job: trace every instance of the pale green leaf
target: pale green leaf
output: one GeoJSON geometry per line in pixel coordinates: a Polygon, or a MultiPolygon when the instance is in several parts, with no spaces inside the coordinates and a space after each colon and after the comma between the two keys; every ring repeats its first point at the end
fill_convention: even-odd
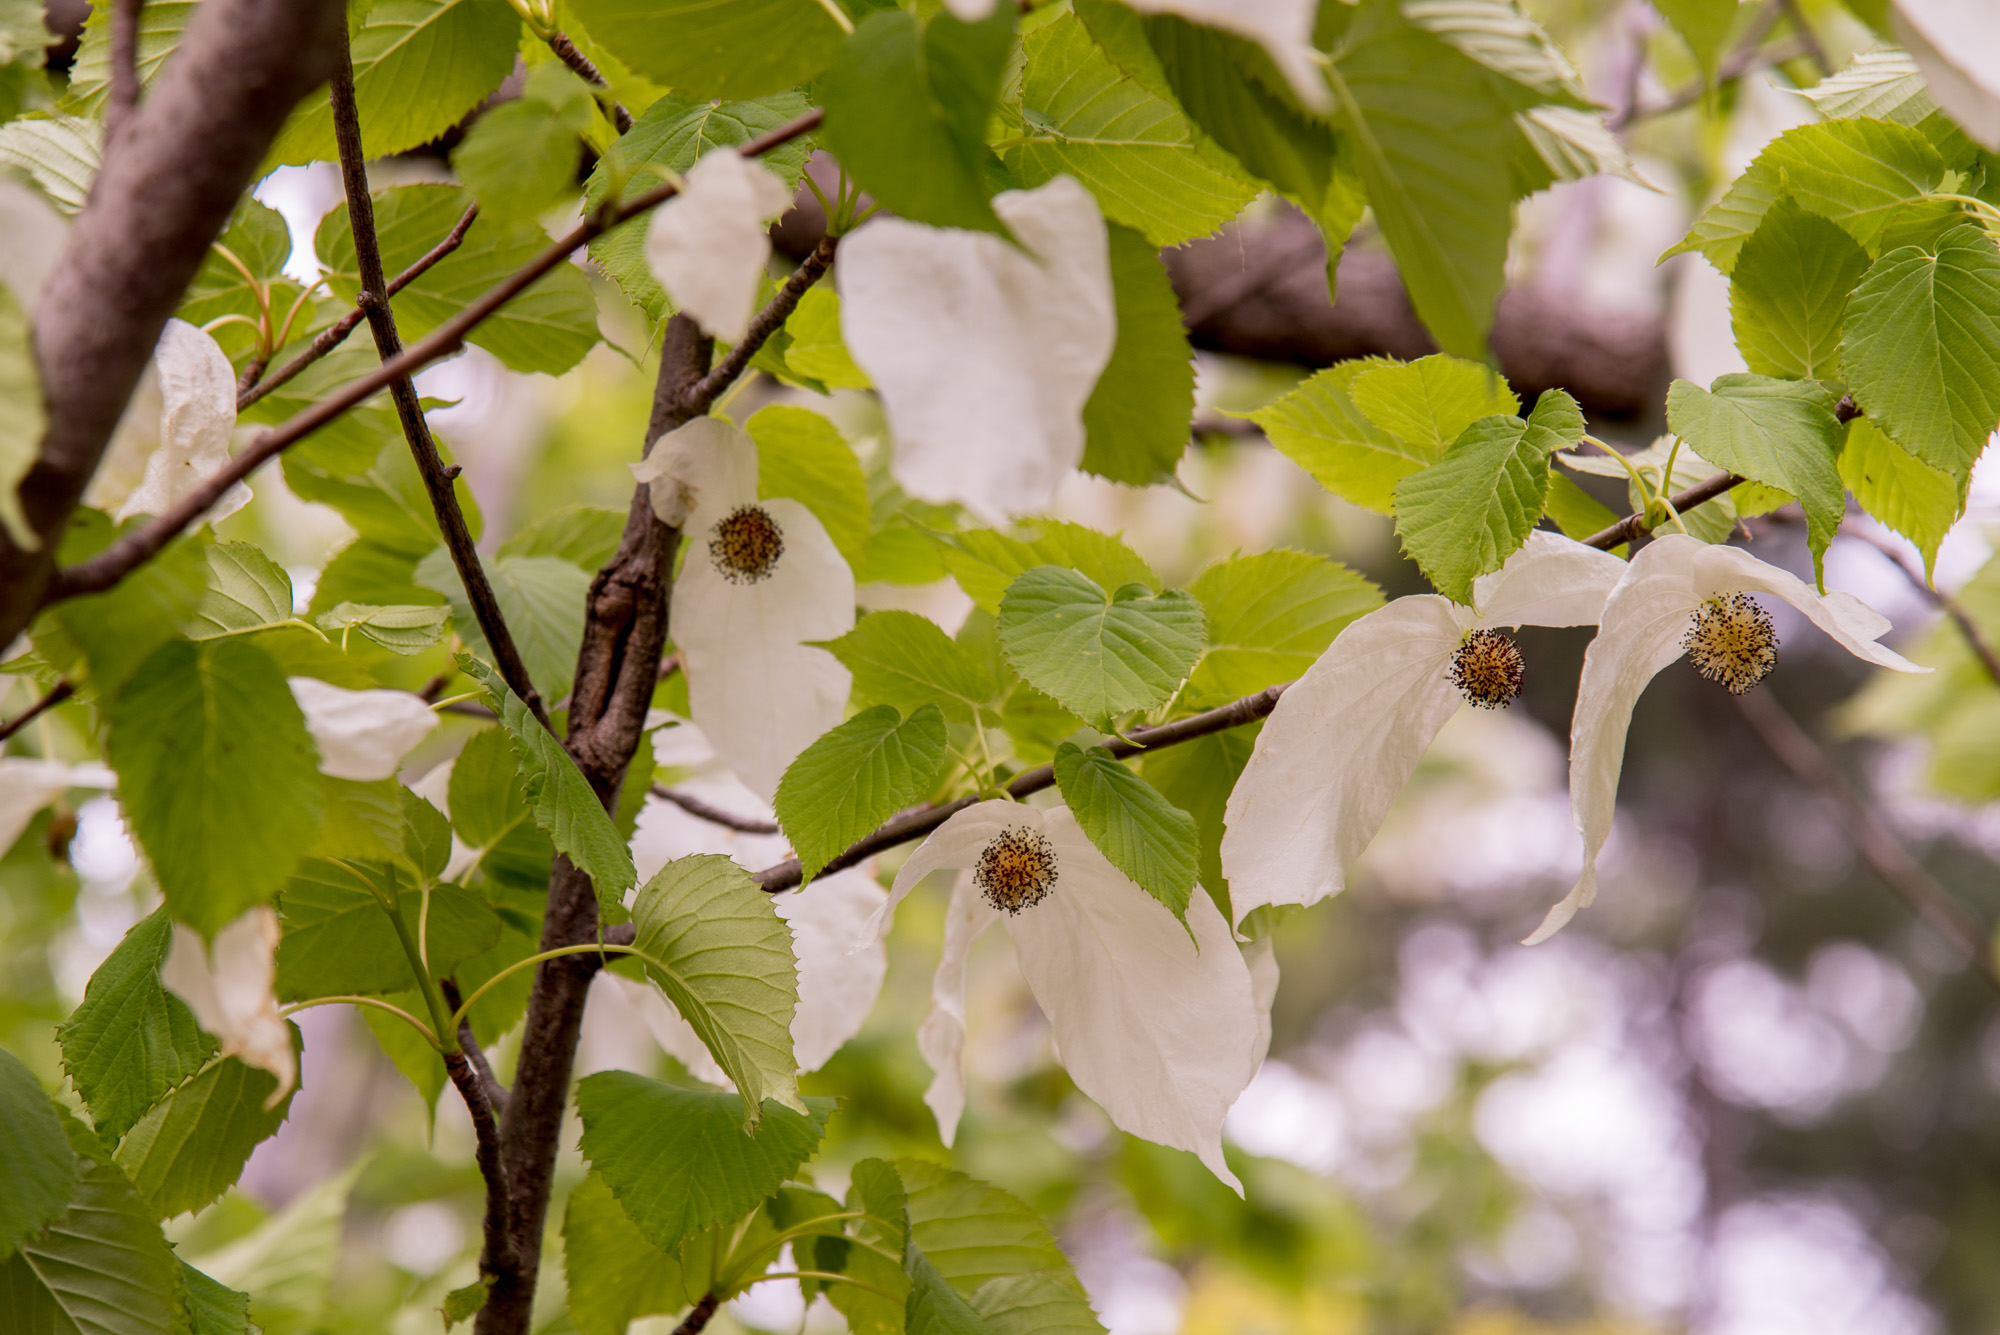
{"type": "Polygon", "coordinates": [[[1206,609],[1208,646],[1189,679],[1189,701],[1223,703],[1302,675],[1349,622],[1383,605],[1381,591],[1369,580],[1321,556],[1283,549],[1221,560],[1205,568],[1186,588],[1206,609]]]}
{"type": "Polygon", "coordinates": [[[951,721],[969,723],[994,693],[997,685],[985,667],[926,617],[900,610],[884,610],[861,617],[852,631],[824,645],[855,675],[851,699],[859,706],[888,705],[910,713],[927,704],[936,705],[951,721]]]}
{"type": "Polygon", "coordinates": [[[465,744],[454,766],[448,787],[452,825],[464,842],[479,853],[478,869],[487,877],[506,884],[535,889],[546,888],[554,849],[532,818],[506,729],[494,728],[477,733],[465,744]]]}
{"type": "MultiPolygon", "coordinates": [[[[531,680],[546,701],[558,700],[569,692],[582,636],[591,574],[558,557],[509,555],[486,559],[483,564],[501,613],[531,680]]],[[[454,630],[472,652],[492,657],[449,552],[441,547],[415,566],[415,579],[421,585],[445,594],[450,604],[454,630]]]]}
{"type": "Polygon", "coordinates": [[[1110,592],[1084,574],[1047,564],[1028,571],[1011,584],[1001,601],[998,625],[1000,641],[1009,662],[1025,681],[1088,721],[1107,727],[1115,715],[1160,705],[1175,691],[1195,664],[1203,644],[1204,620],[1201,604],[1184,592],[1151,593],[1143,584],[1128,584],[1110,592]]]}
{"type": "Polygon", "coordinates": [[[340,1256],[346,1204],[359,1164],[309,1189],[246,1234],[217,1251],[189,1257],[216,1280],[251,1295],[250,1317],[271,1335],[281,1331],[299,1335],[314,1329],[329,1304],[330,1278],[340,1256]]]}
{"type": "Polygon", "coordinates": [[[1750,369],[1758,374],[1798,379],[1838,380],[1841,331],[1850,293],[1870,265],[1865,251],[1845,232],[1825,218],[1803,211],[1787,196],[1779,199],[1744,243],[1730,279],[1732,321],[1737,343],[1750,369]]]}
{"type": "Polygon", "coordinates": [[[1840,477],[1861,507],[1870,515],[1910,540],[1921,552],[1927,577],[1932,575],[1938,546],[1965,509],[1962,488],[1952,475],[1932,467],[1899,446],[1865,417],[1850,422],[1839,460],[1840,477]]]}
{"type": "Polygon", "coordinates": [[[173,916],[209,934],[278,891],[313,840],[321,803],[316,753],[281,671],[263,651],[237,639],[170,643],[151,656],[110,708],[109,756],[120,777],[120,794],[126,817],[149,859],[173,916]]]}
{"type": "Polygon", "coordinates": [[[1473,580],[1498,568],[1521,546],[1539,521],[1545,501],[1551,452],[1575,446],[1584,434],[1584,420],[1574,400],[1561,390],[1545,390],[1527,419],[1493,416],[1471,424],[1434,465],[1404,480],[1396,487],[1397,531],[1405,548],[1438,590],[1459,603],[1471,604],[1473,580]]]}
{"type": "Polygon", "coordinates": [[[1215,900],[1226,918],[1233,916],[1228,898],[1229,888],[1221,868],[1220,847],[1227,801],[1250,756],[1260,724],[1222,732],[1167,748],[1152,749],[1141,760],[1141,773],[1173,804],[1195,818],[1201,835],[1200,882],[1215,900]]]}
{"type": "Polygon", "coordinates": [[[991,1329],[977,1310],[937,1270],[920,1248],[912,1241],[906,1246],[904,1266],[910,1285],[904,1324],[907,1335],[992,1335],[991,1329]]]}
{"type": "Polygon", "coordinates": [[[560,64],[534,66],[522,98],[492,108],[480,117],[452,155],[453,169],[487,215],[503,221],[530,220],[575,195],[583,144],[580,137],[593,124],[593,103],[587,86],[560,64]]]}
{"type": "Polygon", "coordinates": [[[787,768],[776,793],[775,805],[780,825],[801,860],[802,882],[809,881],[833,857],[899,811],[929,796],[947,757],[945,721],[935,705],[923,705],[904,720],[893,707],[868,708],[820,737],[787,768]]]}
{"type": "Polygon", "coordinates": [[[17,1057],[0,1048],[0,1160],[7,1168],[0,1176],[0,1259],[62,1214],[77,1183],[77,1158],[65,1135],[61,1120],[39,1080],[17,1057]]]}
{"type": "Polygon", "coordinates": [[[1826,120],[1867,117],[1916,126],[1938,110],[1912,57],[1898,48],[1884,47],[1858,53],[1840,71],[1801,92],[1826,120]]]}
{"type": "Polygon", "coordinates": [[[182,1260],[180,1264],[182,1279],[186,1287],[193,1335],[253,1335],[248,1312],[249,1296],[220,1283],[182,1260]]]}
{"type": "Polygon", "coordinates": [[[971,1296],[971,1303],[995,1335],[1100,1335],[1103,1330],[1089,1303],[1078,1293],[1076,1280],[1057,1271],[1038,1271],[998,1277],[980,1286],[971,1296]]]}
{"type": "Polygon", "coordinates": [[[30,549],[40,546],[22,508],[17,488],[37,461],[48,422],[27,314],[15,294],[0,282],[0,524],[15,546],[30,549]]]}
{"type": "Polygon", "coordinates": [[[1265,431],[1273,446],[1331,492],[1355,504],[1386,514],[1392,513],[1394,483],[1434,461],[1436,454],[1376,426],[1357,408],[1350,394],[1356,378],[1374,368],[1398,365],[1380,357],[1346,360],[1319,372],[1248,417],[1265,431]]]}
{"type": "Polygon", "coordinates": [[[591,1172],[571,1191],[563,1217],[564,1266],[569,1292],[569,1315],[583,1335],[624,1335],[630,1322],[641,1316],[677,1314],[699,1298],[701,1293],[689,1294],[676,1256],[652,1245],[597,1172],[591,1172]]]}
{"type": "Polygon", "coordinates": [[[1021,526],[1022,538],[987,530],[967,531],[939,541],[944,567],[978,607],[995,614],[1007,588],[1022,572],[1040,565],[1060,565],[1075,568],[1108,589],[1138,582],[1158,591],[1161,583],[1145,562],[1116,536],[1068,520],[1028,520],[1021,526]]]}
{"type": "Polygon", "coordinates": [[[1118,331],[1113,353],[1082,412],[1087,436],[1081,468],[1116,482],[1143,485],[1173,480],[1177,463],[1189,443],[1194,405],[1193,353],[1181,320],[1179,303],[1157,249],[1138,233],[1113,223],[1109,229],[1109,250],[1118,331]]]}
{"type": "Polygon", "coordinates": [[[100,163],[102,130],[100,124],[73,115],[26,116],[0,125],[0,165],[22,169],[61,211],[72,214],[83,208],[100,163]]]}
{"type": "MultiPolygon", "coordinates": [[[[1565,536],[1581,541],[1595,535],[1617,522],[1620,517],[1562,474],[1551,471],[1549,478],[1549,487],[1544,502],[1545,512],[1565,536]]],[[[1614,550],[1622,554],[1626,549],[1622,546],[1614,550]]]]}
{"type": "Polygon", "coordinates": [[[500,545],[496,556],[542,556],[559,558],[586,571],[596,571],[609,562],[620,543],[628,517],[626,509],[577,505],[559,508],[535,518],[500,545]]]}
{"type": "Polygon", "coordinates": [[[1845,494],[1836,459],[1841,438],[1834,394],[1816,381],[1788,381],[1750,374],[1730,374],[1719,377],[1708,391],[1684,379],[1673,382],[1667,398],[1668,426],[1706,459],[1721,468],[1797,496],[1806,514],[1816,574],[1845,510],[1845,494]]]}
{"type": "MultiPolygon", "coordinates": [[[[111,5],[92,5],[70,73],[69,85],[61,104],[65,112],[101,120],[105,111],[111,79],[110,23],[111,5]]],[[[135,65],[143,89],[150,89],[166,61],[177,51],[196,8],[196,0],[152,0],[139,10],[135,65]]]]}
{"type": "Polygon", "coordinates": [[[444,977],[460,962],[495,945],[501,926],[491,906],[478,895],[448,881],[431,887],[427,920],[423,919],[424,897],[417,888],[391,881],[386,865],[372,864],[364,869],[315,859],[304,864],[285,887],[280,900],[284,931],[277,953],[276,995],[287,1001],[334,995],[387,993],[413,988],[417,983],[383,899],[393,902],[411,940],[423,942],[432,973],[444,977]]]}
{"type": "Polygon", "coordinates": [[[1518,415],[1521,404],[1504,379],[1489,366],[1444,354],[1436,354],[1405,364],[1370,364],[1354,376],[1346,389],[1352,402],[1372,425],[1400,439],[1424,465],[1435,463],[1473,422],[1494,415],[1518,415]]]}
{"type": "MultiPolygon", "coordinates": [[[[428,1114],[434,1121],[437,1102],[449,1078],[438,1051],[413,1027],[399,1017],[374,1006],[355,1007],[379,1047],[423,1099],[428,1114]]],[[[420,1018],[426,1011],[425,1002],[416,991],[389,993],[382,1000],[420,1018]]]]}
{"type": "Polygon", "coordinates": [[[333,634],[345,645],[348,632],[357,633],[368,642],[402,655],[417,653],[439,642],[446,633],[452,614],[449,606],[401,605],[385,606],[342,601],[315,619],[315,624],[333,634]]]}
{"type": "Polygon", "coordinates": [[[1199,837],[1194,818],[1174,806],[1148,783],[1101,748],[1065,744],[1054,754],[1054,773],[1064,801],[1091,842],[1119,870],[1173,912],[1183,925],[1198,871],[1199,837]]]}
{"type": "Polygon", "coordinates": [[[201,1208],[216,1199],[236,1181],[255,1146],[273,1134],[288,1114],[293,1092],[268,1111],[264,1103],[278,1088],[272,1073],[248,1066],[232,1057],[218,1060],[167,1096],[127,1133],[117,1148],[116,1161],[154,1217],[163,1219],[201,1208]]]}
{"type": "Polygon", "coordinates": [[[943,1166],[923,1160],[904,1158],[894,1162],[905,1191],[911,1241],[954,1288],[970,1297],[997,1280],[1041,1275],[1040,1301],[1058,1321],[1055,1328],[1101,1331],[1066,1257],[1038,1213],[1008,1192],[943,1166]]]}
{"type": "Polygon", "coordinates": [[[1712,81],[1716,73],[1718,59],[1734,25],[1739,5],[1737,0],[1654,0],[1655,5],[1686,43],[1705,76],[1712,81]]]}
{"type": "Polygon", "coordinates": [[[1637,172],[1616,133],[1607,126],[1602,113],[1549,104],[1516,113],[1514,122],[1543,169],[1531,182],[1537,190],[1550,183],[1577,181],[1596,175],[1612,175],[1652,188],[1637,172]]]}
{"type": "Polygon", "coordinates": [[[1479,64],[1547,100],[1587,106],[1587,95],[1574,67],[1539,24],[1511,0],[1403,0],[1402,13],[1413,24],[1437,36],[1479,64]]]}
{"type": "Polygon", "coordinates": [[[1878,258],[1850,299],[1842,346],[1842,362],[1854,396],[1868,417],[1897,443],[1933,467],[1962,478],[1968,474],[2000,420],[2000,256],[1991,237],[1973,226],[1960,226],[1940,237],[1934,253],[1909,246],[1878,258]]]}
{"type": "Polygon", "coordinates": [[[250,543],[230,541],[208,545],[202,552],[207,568],[207,584],[186,630],[191,639],[202,640],[259,630],[288,623],[293,619],[293,591],[288,573],[265,553],[250,543]]]}
{"type": "Polygon", "coordinates": [[[745,1096],[740,1112],[745,1127],[755,1127],[769,1099],[803,1115],[807,1107],[799,1101],[790,1027],[797,1001],[796,970],[789,930],[773,909],[768,897],[744,871],[725,856],[699,855],[673,860],[641,888],[633,906],[637,948],[646,955],[646,970],[745,1096]]]}
{"type": "Polygon", "coordinates": [[[832,59],[841,44],[842,29],[818,0],[571,0],[571,7],[591,34],[628,66],[686,96],[704,98],[747,98],[777,92],[810,79],[832,59]]]}
{"type": "Polygon", "coordinates": [[[814,286],[805,293],[783,328],[790,340],[784,355],[788,366],[796,373],[819,381],[830,389],[859,389],[872,387],[872,382],[853,360],[840,331],[840,305],[838,296],[823,286],[814,286]]]}
{"type": "Polygon", "coordinates": [[[773,405],[759,410],[743,424],[758,448],[758,493],[761,498],[784,497],[799,501],[820,520],[839,552],[852,564],[861,560],[869,537],[868,481],[854,452],[837,427],[822,414],[797,406],[773,405]]]}

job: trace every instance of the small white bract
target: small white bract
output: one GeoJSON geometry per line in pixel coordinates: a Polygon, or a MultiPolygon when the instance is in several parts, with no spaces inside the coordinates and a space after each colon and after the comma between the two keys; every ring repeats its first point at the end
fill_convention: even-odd
{"type": "Polygon", "coordinates": [[[1250,910],[1268,904],[1310,905],[1337,893],[1440,729],[1465,703],[1495,708],[1520,691],[1522,672],[1519,652],[1499,627],[1593,625],[1626,567],[1620,559],[1555,534],[1537,531],[1500,569],[1475,581],[1473,609],[1434,594],[1404,597],[1349,624],[1307,672],[1282,695],[1227,803],[1221,857],[1239,923],[1250,910]]]}
{"type": "Polygon", "coordinates": [[[907,861],[863,942],[879,941],[898,902],[933,870],[958,869],[929,1011],[917,1034],[920,1049],[936,1075],[925,1097],[949,1146],[964,1105],[965,972],[972,943],[987,927],[1004,922],[1030,991],[1050,1023],[1060,1059],[1079,1089],[1101,1106],[1117,1126],[1134,1135],[1195,1153],[1222,1180],[1241,1191],[1222,1158],[1222,1120],[1260,1064],[1269,1029],[1250,970],[1213,901],[1196,886],[1184,928],[1167,908],[1109,863],[1063,806],[1045,810],[993,799],[960,811],[932,833],[907,861]]]}
{"type": "Polygon", "coordinates": [[[287,683],[305,718],[306,727],[319,752],[319,771],[333,778],[367,782],[394,777],[404,756],[438,725],[437,715],[421,698],[409,692],[383,689],[349,690],[310,677],[291,677],[287,683]]]}
{"type": "Polygon", "coordinates": [[[1175,14],[1193,23],[1237,34],[1261,45],[1303,104],[1319,112],[1332,108],[1332,94],[1319,65],[1323,58],[1312,46],[1312,36],[1319,8],[1317,0],[1124,0],[1131,8],[1148,13],[1175,14]]]}
{"type": "MultiPolygon", "coordinates": [[[[152,365],[161,402],[156,446],[145,459],[143,476],[114,514],[121,521],[134,515],[160,515],[190,494],[201,483],[229,462],[229,444],[236,420],[235,374],[227,356],[211,335],[185,321],[169,319],[157,344],[152,365]]],[[[252,492],[238,481],[204,515],[205,522],[216,523],[249,502],[252,492]]]]}
{"type": "Polygon", "coordinates": [[[1839,591],[1822,595],[1796,577],[1737,548],[1705,544],[1684,534],[1660,536],[1636,555],[1606,601],[1600,631],[1585,655],[1572,727],[1569,783],[1573,816],[1584,842],[1584,863],[1577,883],[1527,940],[1528,945],[1546,940],[1595,899],[1596,861],[1610,832],[1631,710],[1652,677],[1694,647],[1704,656],[1703,672],[1737,694],[1752,687],[1769,669],[1764,652],[1775,662],[1775,643],[1762,640],[1769,619],[1745,595],[1764,592],[1790,603],[1850,653],[1879,666],[1906,672],[1928,672],[1876,642],[1891,624],[1853,596],[1839,591]]]}
{"type": "Polygon", "coordinates": [[[656,210],[647,235],[646,255],[649,266],[676,304],[708,334],[733,344],[741,341],[747,332],[771,249],[767,224],[791,205],[791,190],[766,168],[729,147],[711,150],[685,174],[686,187],[656,210]]]}
{"type": "Polygon", "coordinates": [[[117,776],[106,766],[94,764],[71,766],[57,761],[24,757],[0,757],[0,849],[10,848],[38,812],[52,803],[73,787],[106,789],[116,786],[117,776]]]}
{"type": "Polygon", "coordinates": [[[1895,0],[1889,14],[1890,28],[1897,41],[1914,58],[1932,98],[1967,135],[1990,150],[2000,151],[2000,65],[1993,54],[2000,49],[2000,11],[1988,0],[1895,0]]]}
{"type": "Polygon", "coordinates": [[[173,941],[160,973],[162,985],[189,1005],[202,1029],[219,1039],[223,1056],[235,1056],[248,1065],[269,1071],[279,1082],[265,1109],[274,1108],[297,1084],[297,1059],[290,1026],[281,1015],[273,990],[276,950],[281,934],[277,915],[271,908],[260,905],[234,920],[217,933],[212,946],[205,944],[197,931],[176,922],[173,941]]]}

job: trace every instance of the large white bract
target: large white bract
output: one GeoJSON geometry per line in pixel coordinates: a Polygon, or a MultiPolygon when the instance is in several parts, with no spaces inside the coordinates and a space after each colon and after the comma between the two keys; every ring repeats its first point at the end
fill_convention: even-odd
{"type": "Polygon", "coordinates": [[[1990,0],[1895,0],[1887,17],[1898,43],[1914,58],[1932,98],[1967,135],[1991,150],[2000,151],[2000,8],[1990,0]]]}
{"type": "Polygon", "coordinates": [[[383,689],[349,690],[309,677],[291,677],[287,683],[304,716],[306,727],[319,752],[319,771],[335,778],[365,782],[394,777],[404,756],[436,728],[438,716],[421,698],[409,692],[383,689]]]}
{"type": "Polygon", "coordinates": [[[297,1084],[297,1059],[290,1026],[281,1015],[273,991],[276,949],[282,932],[274,909],[259,905],[220,929],[210,946],[190,927],[176,922],[173,940],[160,972],[161,984],[188,1004],[201,1028],[219,1040],[221,1053],[270,1072],[279,1083],[264,1106],[274,1108],[297,1084]]]}
{"type": "Polygon", "coordinates": [[[684,189],[657,209],[647,234],[646,255],[649,266],[676,304],[708,334],[733,344],[745,338],[771,251],[767,225],[791,204],[791,191],[765,167],[727,147],[711,150],[686,173],[684,189]]]}
{"type": "Polygon", "coordinates": [[[1221,855],[1237,921],[1264,904],[1314,904],[1344,889],[1347,870],[1366,848],[1437,733],[1466,701],[1451,678],[1454,657],[1471,632],[1524,625],[1593,625],[1626,566],[1614,556],[1548,532],[1535,532],[1501,569],[1475,581],[1471,609],[1434,594],[1402,597],[1348,625],[1307,672],[1282,695],[1227,803],[1221,855]]]}

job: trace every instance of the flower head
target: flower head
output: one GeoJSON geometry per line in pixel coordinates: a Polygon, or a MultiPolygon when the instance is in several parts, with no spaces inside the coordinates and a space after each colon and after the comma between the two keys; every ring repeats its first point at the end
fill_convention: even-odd
{"type": "Polygon", "coordinates": [[[1369,843],[1439,729],[1464,704],[1496,709],[1518,694],[1524,681],[1523,656],[1502,628],[1593,624],[1626,566],[1620,559],[1551,533],[1535,532],[1501,569],[1476,581],[1472,609],[1433,594],[1402,597],[1346,626],[1317,662],[1281,697],[1228,801],[1221,853],[1237,919],[1262,904],[1313,904],[1342,890],[1347,870],[1369,843]]]}
{"type": "Polygon", "coordinates": [[[952,816],[910,856],[863,941],[877,941],[895,905],[933,870],[958,869],[930,1011],[918,1031],[919,1048],[936,1073],[926,1098],[949,1145],[964,1104],[965,972],[971,945],[987,927],[1004,922],[1029,989],[1050,1023],[1059,1057],[1077,1086],[1129,1133],[1196,1153],[1223,1181],[1237,1185],[1221,1157],[1221,1121],[1253,1074],[1262,1056],[1258,996],[1248,967],[1220,913],[1199,889],[1191,898],[1185,930],[1170,911],[1110,864],[1063,807],[1043,810],[997,799],[976,804],[952,816]]]}
{"type": "Polygon", "coordinates": [[[437,714],[420,698],[410,692],[394,690],[349,690],[309,677],[293,677],[286,680],[320,755],[319,769],[330,777],[366,782],[394,777],[404,756],[438,726],[437,714]]]}
{"type": "Polygon", "coordinates": [[[275,953],[281,934],[277,914],[266,905],[251,909],[220,930],[211,945],[185,924],[175,924],[174,939],[161,970],[161,983],[189,1006],[201,1028],[220,1040],[221,1053],[270,1072],[279,1084],[264,1106],[274,1108],[296,1086],[298,1071],[291,1027],[280,1013],[273,991],[275,953]]]}
{"type": "Polygon", "coordinates": [[[743,340],[755,308],[760,282],[771,253],[767,224],[791,205],[791,190],[766,168],[729,147],[712,149],[686,173],[685,188],[657,209],[647,235],[646,256],[651,269],[672,298],[707,334],[734,344],[743,340]]]}
{"type": "Polygon", "coordinates": [[[1876,642],[1891,623],[1843,591],[1822,595],[1796,577],[1737,548],[1708,544],[1676,533],[1656,539],[1635,556],[1605,603],[1600,631],[1585,655],[1572,725],[1570,783],[1573,817],[1584,842],[1584,865],[1575,886],[1527,940],[1531,944],[1546,940],[1596,897],[1596,860],[1609,834],[1632,708],[1653,676],[1685,653],[1703,675],[1736,695],[1751,689],[1775,668],[1777,643],[1770,616],[1750,596],[1761,593],[1783,598],[1850,653],[1879,666],[1907,672],[1926,671],[1876,642]]]}
{"type": "Polygon", "coordinates": [[[817,737],[840,722],[852,677],[833,655],[807,642],[837,638],[854,626],[854,578],[819,519],[795,499],[759,499],[757,447],[747,432],[720,418],[702,417],[661,438],[633,473],[648,486],[656,516],[686,532],[689,548],[673,590],[673,637],[683,656],[694,719],[730,770],[767,803],[786,767],[817,737]]]}

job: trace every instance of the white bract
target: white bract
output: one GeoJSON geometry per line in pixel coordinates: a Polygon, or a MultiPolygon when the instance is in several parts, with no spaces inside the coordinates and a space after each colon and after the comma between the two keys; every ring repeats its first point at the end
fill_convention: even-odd
{"type": "Polygon", "coordinates": [[[1990,0],[1896,0],[1889,14],[1891,32],[1915,60],[1933,99],[1966,134],[1989,149],[2000,151],[2000,9],[1990,0]]]}
{"type": "Polygon", "coordinates": [[[272,1073],[279,1086],[266,1102],[266,1109],[275,1107],[297,1084],[297,1061],[290,1027],[281,1014],[273,990],[275,954],[281,935],[277,914],[267,906],[253,908],[220,930],[210,946],[190,927],[176,922],[173,941],[161,971],[161,983],[189,1006],[201,1027],[220,1041],[221,1053],[272,1073]]]}
{"type": "Polygon", "coordinates": [[[844,241],[837,270],[843,334],[849,351],[878,387],[894,441],[892,472],[907,493],[930,502],[957,502],[989,522],[1048,509],[1060,480],[1081,462],[1086,438],[1081,414],[1114,348],[1116,328],[1106,226],[1090,193],[1070,177],[1057,177],[1037,189],[997,195],[993,207],[1021,244],[987,233],[937,228],[890,217],[874,221],[844,241]]]}
{"type": "Polygon", "coordinates": [[[1261,45],[1304,105],[1321,112],[1332,109],[1331,93],[1321,68],[1324,58],[1311,44],[1318,11],[1318,0],[1125,0],[1129,7],[1142,13],[1175,14],[1193,23],[1233,33],[1261,45]]]}
{"type": "MultiPolygon", "coordinates": [[[[194,491],[205,480],[228,463],[230,438],[236,422],[235,373],[225,353],[209,334],[183,320],[169,319],[154,352],[153,365],[161,400],[157,445],[146,459],[143,477],[113,516],[120,520],[139,514],[160,515],[194,491]]],[[[204,513],[207,522],[217,522],[248,504],[252,494],[248,486],[238,481],[204,513]]]]}
{"type": "Polygon", "coordinates": [[[1476,699],[1480,681],[1456,684],[1453,674],[1497,665],[1467,661],[1487,648],[1501,658],[1516,651],[1496,633],[1499,627],[1593,625],[1627,566],[1615,556],[1547,532],[1536,532],[1500,569],[1475,581],[1471,609],[1434,594],[1402,597],[1350,624],[1279,701],[1227,803],[1221,857],[1238,923],[1251,909],[1272,904],[1311,905],[1343,890],[1348,869],[1369,843],[1439,730],[1470,699],[1492,706],[1505,699],[1476,699]]]}
{"type": "Polygon", "coordinates": [[[1253,1076],[1264,1037],[1252,974],[1214,903],[1197,887],[1183,927],[1170,911],[1108,862],[1063,806],[1045,810],[993,799],[959,811],[924,841],[901,869],[869,940],[884,930],[895,905],[933,870],[958,869],[930,1009],[918,1032],[919,1047],[936,1074],[925,1097],[950,1145],[964,1104],[965,973],[971,944],[990,926],[1004,920],[1027,985],[1050,1024],[1059,1058],[1077,1086],[1125,1132],[1194,1153],[1222,1180],[1241,1191],[1223,1159],[1220,1135],[1224,1116],[1253,1076]]]}
{"type": "Polygon", "coordinates": [[[116,786],[116,776],[107,766],[92,764],[72,766],[57,761],[24,757],[0,757],[0,854],[11,847],[38,812],[55,801],[72,787],[107,789],[116,786]]]}
{"type": "Polygon", "coordinates": [[[311,677],[291,677],[286,681],[305,718],[305,724],[320,754],[319,771],[335,778],[367,782],[394,777],[403,757],[437,726],[437,714],[422,700],[410,692],[380,689],[348,690],[311,677]]]}
{"type": "Polygon", "coordinates": [[[708,334],[733,344],[745,337],[771,250],[767,224],[787,209],[793,194],[777,176],[730,147],[711,150],[686,173],[684,189],[657,209],[647,235],[646,256],[650,268],[677,305],[708,334]]]}
{"type": "Polygon", "coordinates": [[[1876,642],[1891,623],[1851,595],[1839,591],[1822,595],[1793,575],[1739,550],[1676,534],[1658,538],[1635,556],[1605,603],[1599,634],[1586,652],[1573,719],[1569,771],[1573,818],[1584,842],[1583,868],[1573,890],[1549,912],[1527,943],[1544,941],[1594,900],[1597,888],[1596,861],[1610,832],[1630,715],[1642,690],[1659,671],[1692,650],[1703,673],[1738,694],[1753,687],[1777,662],[1768,619],[1746,596],[1762,592],[1784,599],[1852,654],[1878,666],[1906,672],[1928,672],[1876,642]]]}
{"type": "Polygon", "coordinates": [[[702,417],[661,438],[632,473],[650,486],[653,509],[663,522],[682,526],[689,546],[673,591],[674,639],[683,656],[693,717],[729,769],[763,801],[769,802],[785,769],[814,740],[841,721],[852,677],[832,654],[807,642],[835,639],[854,627],[854,576],[820,522],[803,504],[790,499],[759,500],[756,445],[747,433],[723,419],[702,417]]]}

